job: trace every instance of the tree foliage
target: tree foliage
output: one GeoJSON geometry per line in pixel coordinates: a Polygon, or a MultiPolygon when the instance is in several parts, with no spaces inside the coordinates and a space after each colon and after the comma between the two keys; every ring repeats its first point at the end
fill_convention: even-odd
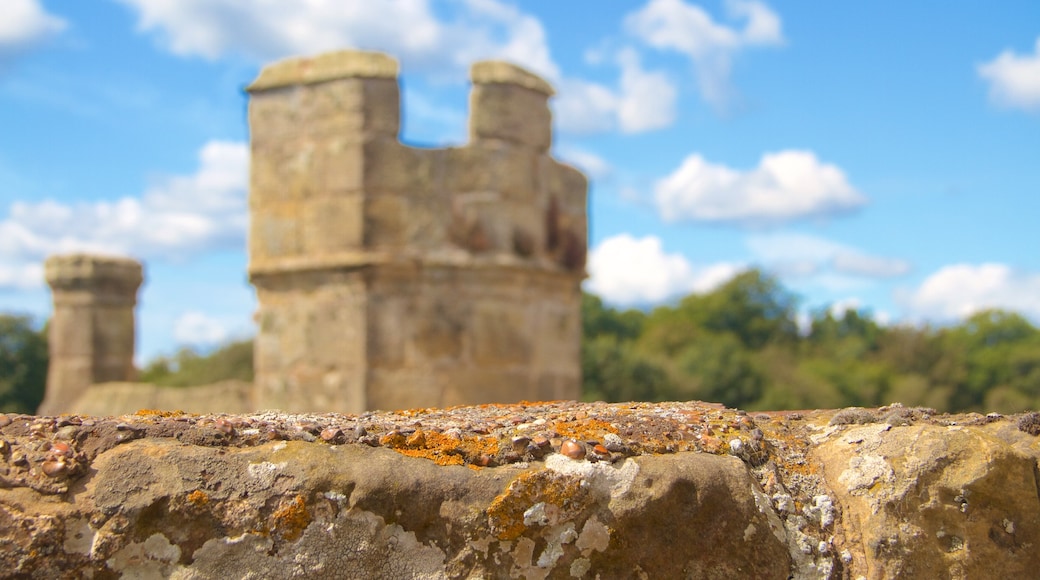
{"type": "Polygon", "coordinates": [[[45,328],[35,329],[31,317],[6,314],[0,314],[0,412],[34,413],[44,397],[48,364],[48,348],[45,328]]]}
{"type": "Polygon", "coordinates": [[[849,310],[837,314],[827,307],[813,312],[805,332],[799,332],[796,297],[781,286],[775,278],[751,269],[710,293],[689,295],[672,305],[658,307],[649,312],[612,310],[595,297],[587,294],[583,303],[586,326],[582,352],[585,398],[611,400],[707,400],[750,409],[795,409],[854,406],[876,406],[897,402],[931,407],[941,411],[988,411],[1011,412],[1040,408],[1040,330],[1019,314],[996,310],[979,312],[956,326],[880,326],[867,311],[849,310]]]}
{"type": "Polygon", "coordinates": [[[149,362],[141,372],[139,380],[165,386],[187,386],[211,384],[223,380],[236,379],[246,381],[253,381],[253,339],[247,339],[228,343],[208,354],[202,354],[190,348],[183,348],[171,357],[161,356],[149,362]]]}

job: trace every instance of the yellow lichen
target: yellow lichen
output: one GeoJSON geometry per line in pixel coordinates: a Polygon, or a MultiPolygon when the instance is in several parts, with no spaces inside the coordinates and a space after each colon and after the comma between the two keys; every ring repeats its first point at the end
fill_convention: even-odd
{"type": "Polygon", "coordinates": [[[563,421],[555,423],[555,430],[562,437],[570,438],[581,441],[592,441],[590,440],[602,441],[603,436],[608,433],[617,433],[618,429],[613,424],[597,419],[586,419],[564,422],[563,421]]]}
{"type": "Polygon", "coordinates": [[[208,495],[200,490],[195,490],[187,495],[187,501],[195,507],[202,507],[208,504],[210,500],[208,495]]]}
{"type": "Polygon", "coordinates": [[[481,457],[491,457],[499,451],[499,441],[493,436],[470,436],[459,438],[452,437],[433,431],[427,432],[418,431],[407,437],[399,433],[388,434],[380,439],[380,443],[406,456],[426,458],[440,465],[460,465],[467,462],[474,463],[481,461],[481,457]]]}
{"type": "Polygon", "coordinates": [[[298,495],[290,502],[284,504],[272,514],[271,519],[273,523],[272,530],[278,532],[284,540],[292,541],[296,540],[311,521],[311,515],[306,506],[304,498],[298,495]]]}
{"type": "Polygon", "coordinates": [[[487,509],[491,531],[501,540],[513,540],[522,535],[527,528],[524,522],[524,513],[534,505],[541,502],[554,505],[565,515],[572,515],[582,509],[588,494],[587,490],[581,487],[581,478],[559,474],[548,470],[522,473],[508,487],[504,492],[493,500],[487,509]]]}
{"type": "Polygon", "coordinates": [[[185,412],[178,410],[171,411],[152,409],[140,409],[133,414],[137,416],[154,416],[163,418],[168,417],[182,416],[186,414],[185,412]]]}

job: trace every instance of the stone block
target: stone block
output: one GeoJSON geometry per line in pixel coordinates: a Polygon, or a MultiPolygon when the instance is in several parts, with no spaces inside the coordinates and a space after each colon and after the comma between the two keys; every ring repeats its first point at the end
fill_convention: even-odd
{"type": "Polygon", "coordinates": [[[407,297],[380,295],[373,295],[368,301],[367,352],[367,363],[371,369],[392,369],[404,366],[405,360],[405,348],[411,339],[415,322],[411,301],[407,297]]]}
{"type": "Polygon", "coordinates": [[[461,363],[464,352],[464,341],[470,315],[468,305],[458,300],[458,296],[430,294],[421,303],[411,324],[416,328],[414,339],[414,349],[417,356],[415,362],[417,366],[431,366],[440,363],[461,363]]]}
{"type": "Polygon", "coordinates": [[[406,225],[409,219],[409,205],[407,197],[395,195],[383,195],[385,196],[367,197],[364,202],[364,214],[363,218],[364,236],[364,244],[366,248],[397,248],[403,246],[406,241],[406,225]]]}
{"type": "Polygon", "coordinates": [[[294,202],[310,197],[314,185],[311,176],[311,159],[314,147],[312,142],[304,141],[293,144],[295,147],[273,146],[261,147],[254,142],[251,152],[250,164],[251,168],[250,177],[249,204],[251,212],[261,210],[270,204],[294,202]]]}
{"type": "Polygon", "coordinates": [[[552,143],[551,126],[551,114],[545,94],[522,86],[496,83],[497,84],[474,84],[471,91],[469,125],[470,141],[475,144],[485,140],[501,140],[532,148],[540,152],[548,151],[552,143]]]}
{"type": "Polygon", "coordinates": [[[386,55],[356,51],[343,51],[310,58],[288,59],[264,68],[258,78],[246,89],[251,93],[250,122],[253,134],[261,140],[278,139],[292,135],[335,136],[353,132],[374,133],[395,136],[399,133],[400,108],[396,61],[386,55]]]}
{"type": "Polygon", "coordinates": [[[303,211],[301,232],[302,236],[302,252],[307,255],[317,255],[361,248],[363,241],[363,197],[357,193],[337,195],[308,200],[303,206],[303,211]]]}
{"type": "Polygon", "coordinates": [[[512,403],[531,398],[535,390],[530,372],[526,369],[515,369],[507,370],[479,368],[455,367],[444,371],[445,381],[441,406],[451,406],[465,404],[512,403]]]}
{"type": "Polygon", "coordinates": [[[249,241],[250,264],[258,264],[273,259],[290,256],[299,255],[303,249],[300,220],[296,213],[298,206],[291,204],[273,204],[264,208],[264,211],[254,211],[251,217],[249,241]]]}
{"type": "Polygon", "coordinates": [[[534,337],[530,321],[522,309],[516,308],[516,304],[494,301],[480,301],[473,306],[473,319],[471,332],[473,348],[473,361],[480,367],[494,367],[506,365],[517,365],[526,363],[530,360],[534,337]]]}
{"type": "Polygon", "coordinates": [[[448,379],[447,374],[431,372],[427,369],[373,369],[369,372],[366,396],[369,409],[377,409],[390,411],[431,407],[440,407],[446,404],[443,398],[443,385],[448,379]]]}
{"type": "Polygon", "coordinates": [[[443,155],[441,151],[420,149],[407,146],[394,139],[366,139],[362,145],[363,167],[363,186],[369,195],[377,196],[388,193],[393,194],[415,196],[425,195],[431,191],[443,163],[443,155]]]}
{"type": "Polygon", "coordinates": [[[554,161],[548,164],[547,170],[548,180],[548,193],[550,197],[557,199],[563,213],[575,216],[586,216],[586,211],[588,182],[586,177],[574,167],[554,161]]]}

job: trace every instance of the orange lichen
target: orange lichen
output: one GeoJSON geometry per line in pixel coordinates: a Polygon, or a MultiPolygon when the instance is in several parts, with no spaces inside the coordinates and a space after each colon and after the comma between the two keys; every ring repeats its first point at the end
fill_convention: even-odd
{"type": "Polygon", "coordinates": [[[592,440],[601,441],[603,436],[608,433],[617,433],[618,429],[612,424],[608,422],[596,419],[585,419],[576,421],[560,421],[555,424],[555,430],[562,437],[570,438],[581,441],[588,441],[592,440]]]}
{"type": "Polygon", "coordinates": [[[175,410],[171,411],[154,409],[140,409],[133,414],[137,416],[154,416],[163,418],[168,417],[173,417],[186,415],[185,411],[175,410]]]}
{"type": "Polygon", "coordinates": [[[202,507],[208,504],[211,498],[204,492],[200,490],[195,490],[187,495],[187,501],[195,507],[202,507]]]}
{"type": "Polygon", "coordinates": [[[580,478],[561,474],[546,470],[526,472],[517,477],[504,492],[493,500],[487,509],[491,531],[501,540],[513,540],[522,535],[527,528],[524,522],[524,513],[534,505],[540,502],[553,505],[560,509],[565,517],[575,514],[585,507],[588,494],[587,489],[582,487],[580,478]]]}
{"type": "Polygon", "coordinates": [[[440,465],[460,465],[466,463],[477,463],[484,457],[490,457],[499,452],[499,442],[494,436],[469,436],[460,438],[452,437],[434,431],[424,432],[420,430],[407,437],[399,433],[391,433],[381,438],[380,443],[404,455],[429,459],[440,465]]]}
{"type": "Polygon", "coordinates": [[[293,541],[299,537],[312,520],[303,497],[298,495],[290,502],[282,505],[272,514],[271,519],[273,521],[272,530],[278,532],[284,540],[293,541]]]}
{"type": "Polygon", "coordinates": [[[394,450],[409,457],[418,457],[430,460],[441,466],[450,465],[460,465],[464,464],[464,458],[460,455],[446,453],[440,450],[422,449],[416,449],[398,448],[394,450]]]}

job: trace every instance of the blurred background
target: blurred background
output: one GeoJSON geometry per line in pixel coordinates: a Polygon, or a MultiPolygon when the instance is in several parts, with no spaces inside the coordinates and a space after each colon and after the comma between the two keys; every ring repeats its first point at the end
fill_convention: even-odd
{"type": "Polygon", "coordinates": [[[544,77],[556,87],[554,154],[589,174],[591,231],[583,353],[586,399],[706,399],[751,409],[868,406],[896,401],[948,410],[1013,411],[1040,407],[1040,260],[1035,223],[1040,200],[1040,4],[1020,0],[991,5],[910,6],[886,0],[858,6],[736,0],[532,3],[497,0],[402,0],[364,3],[213,0],[120,0],[79,3],[33,0],[4,0],[0,6],[0,312],[0,410],[35,410],[46,369],[45,322],[51,310],[41,262],[50,254],[82,250],[133,256],[146,262],[147,281],[139,296],[137,361],[144,380],[183,385],[251,377],[254,295],[244,276],[248,162],[245,87],[270,60],[347,47],[386,51],[402,63],[403,141],[421,147],[464,143],[468,64],[485,57],[511,60],[544,77]]]}

